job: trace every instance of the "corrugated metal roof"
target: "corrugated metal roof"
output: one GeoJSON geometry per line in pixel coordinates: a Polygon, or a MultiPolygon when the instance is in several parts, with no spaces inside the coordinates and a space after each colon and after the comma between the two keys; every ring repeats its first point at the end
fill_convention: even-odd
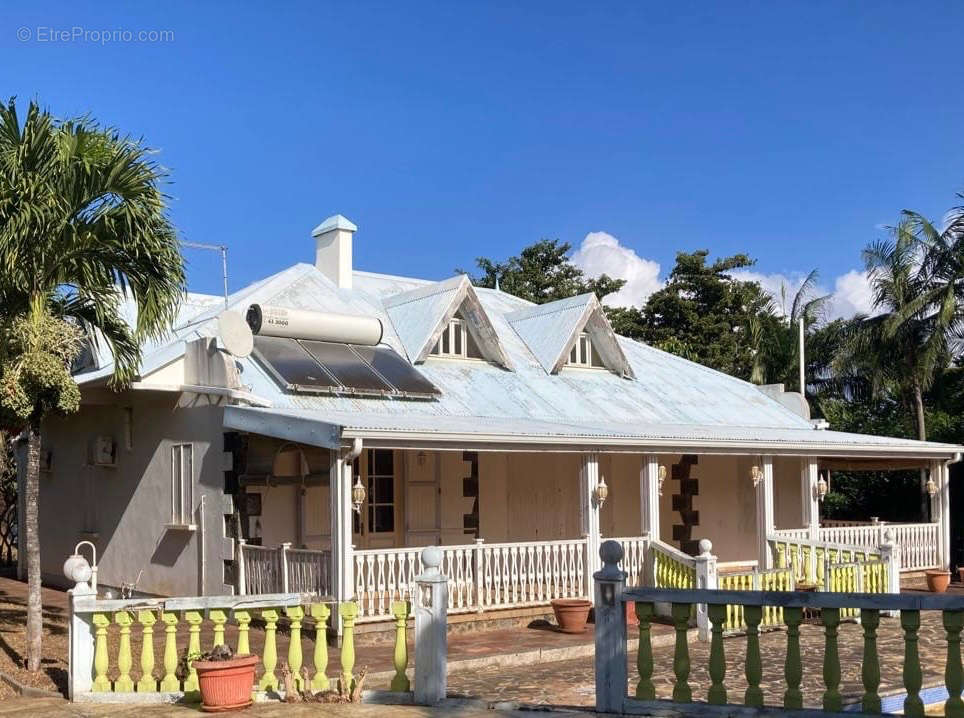
{"type": "MultiPolygon", "coordinates": [[[[244,384],[272,403],[272,411],[305,413],[316,419],[358,429],[441,432],[455,428],[478,433],[495,430],[517,436],[602,436],[694,440],[778,442],[821,442],[842,445],[855,442],[887,448],[924,445],[917,442],[815,431],[808,422],[748,383],[621,336],[617,340],[636,378],[628,381],[606,370],[563,368],[557,375],[547,374],[540,360],[509,323],[507,315],[533,305],[500,291],[477,289],[478,297],[514,370],[510,371],[487,362],[429,357],[418,369],[443,392],[437,401],[285,394],[252,357],[239,361],[244,384]]],[[[429,297],[435,291],[425,281],[357,272],[352,290],[339,289],[315,267],[301,263],[231,296],[230,307],[243,313],[252,302],[380,317],[385,325],[384,342],[403,355],[408,353],[384,302],[385,296],[422,288],[429,297]]],[[[198,336],[214,336],[220,307],[211,307],[177,329],[164,347],[153,347],[149,356],[169,359],[184,342],[198,336]]],[[[574,311],[586,300],[576,298],[553,315],[574,311]]]]}

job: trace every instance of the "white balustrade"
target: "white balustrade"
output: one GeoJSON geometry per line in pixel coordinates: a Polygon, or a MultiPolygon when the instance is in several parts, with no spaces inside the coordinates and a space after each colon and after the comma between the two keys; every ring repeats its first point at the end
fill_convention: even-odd
{"type": "MultiPolygon", "coordinates": [[[[901,571],[917,571],[940,566],[940,529],[938,523],[902,523],[842,521],[825,520],[821,522],[817,542],[829,547],[847,548],[858,547],[875,549],[884,542],[884,533],[888,531],[899,550],[901,571]]],[[[796,529],[782,529],[774,531],[771,537],[783,541],[807,541],[809,537],[808,528],[796,529]]]]}
{"type": "Polygon", "coordinates": [[[627,573],[626,585],[643,585],[645,578],[646,553],[649,545],[649,536],[639,537],[621,537],[612,539],[620,544],[623,549],[623,557],[619,568],[627,573]]]}

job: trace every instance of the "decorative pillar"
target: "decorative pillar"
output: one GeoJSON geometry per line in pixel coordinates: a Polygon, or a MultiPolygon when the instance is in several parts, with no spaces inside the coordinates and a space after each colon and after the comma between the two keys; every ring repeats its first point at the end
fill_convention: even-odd
{"type": "Polygon", "coordinates": [[[659,457],[655,455],[643,455],[640,473],[641,533],[648,533],[650,539],[656,540],[660,538],[660,527],[659,504],[660,491],[659,482],[659,457]]]}
{"type": "Polygon", "coordinates": [[[773,456],[761,456],[759,466],[762,473],[756,487],[756,493],[757,515],[756,524],[758,540],[758,568],[763,569],[773,568],[772,556],[768,546],[767,538],[774,530],[773,460],[773,456]]]}
{"type": "Polygon", "coordinates": [[[439,569],[442,559],[442,551],[435,546],[424,549],[421,553],[422,573],[416,577],[415,642],[415,677],[414,702],[418,705],[434,705],[445,699],[447,686],[447,615],[448,593],[447,578],[441,574],[439,569]]]}
{"type": "MultiPolygon", "coordinates": [[[[700,554],[695,557],[696,583],[695,588],[705,590],[718,590],[717,557],[712,554],[712,542],[707,539],[703,539],[699,541],[700,554]]],[[[710,638],[711,628],[708,613],[707,604],[697,604],[696,615],[699,641],[708,642],[710,638]]]]}
{"type": "MultiPolygon", "coordinates": [[[[341,452],[333,450],[331,454],[330,471],[330,512],[331,552],[332,568],[331,575],[332,593],[337,605],[352,599],[354,592],[354,565],[352,541],[352,513],[351,500],[352,460],[342,456],[341,452]]],[[[339,613],[333,613],[332,619],[338,634],[342,635],[342,624],[339,613]]]]}
{"type": "Polygon", "coordinates": [[[936,485],[938,491],[930,498],[931,514],[931,521],[938,524],[938,552],[940,567],[948,570],[950,563],[950,541],[949,480],[949,468],[947,462],[939,461],[932,461],[929,466],[930,477],[936,485]]]}
{"type": "Polygon", "coordinates": [[[78,555],[71,555],[64,564],[64,573],[67,579],[75,584],[68,592],[68,674],[68,697],[72,702],[78,695],[91,692],[93,687],[94,647],[94,636],[92,628],[92,611],[96,597],[96,592],[89,584],[92,573],[91,568],[87,561],[78,555]],[[81,612],[82,607],[88,610],[81,612]]]}
{"type": "Polygon", "coordinates": [[[626,611],[623,599],[626,574],[617,567],[623,558],[623,549],[619,543],[611,540],[602,543],[600,549],[602,568],[594,574],[595,650],[595,677],[596,713],[622,713],[627,693],[628,674],[627,657],[627,632],[626,611]]]}
{"type": "Polygon", "coordinates": [[[801,526],[807,528],[810,540],[819,540],[819,503],[817,491],[818,477],[818,463],[816,458],[806,457],[801,460],[801,526]]]}
{"type": "Polygon", "coordinates": [[[594,453],[582,454],[582,465],[580,471],[580,516],[582,532],[586,539],[586,596],[592,596],[592,575],[600,566],[599,552],[600,540],[600,522],[599,511],[600,507],[596,499],[596,488],[599,482],[599,469],[598,454],[594,453]]]}

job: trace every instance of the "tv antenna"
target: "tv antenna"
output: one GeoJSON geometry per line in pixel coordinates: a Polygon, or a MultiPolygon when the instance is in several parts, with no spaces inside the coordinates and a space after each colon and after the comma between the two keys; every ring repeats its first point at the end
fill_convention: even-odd
{"type": "Polygon", "coordinates": [[[225,309],[228,307],[228,281],[227,258],[227,245],[214,245],[195,242],[185,240],[181,240],[180,244],[185,247],[204,250],[221,252],[224,300],[225,309]]]}

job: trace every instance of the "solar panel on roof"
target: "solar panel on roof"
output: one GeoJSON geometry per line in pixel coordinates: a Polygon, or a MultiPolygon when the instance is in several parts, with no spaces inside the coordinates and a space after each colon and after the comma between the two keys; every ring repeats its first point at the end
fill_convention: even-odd
{"type": "Polygon", "coordinates": [[[283,338],[254,336],[254,353],[286,388],[308,392],[327,392],[339,387],[339,383],[313,358],[294,340],[283,338]]]}
{"type": "Polygon", "coordinates": [[[427,396],[436,396],[441,393],[437,387],[429,381],[418,371],[389,347],[381,346],[370,347],[353,345],[352,350],[360,357],[369,364],[383,377],[395,387],[398,391],[409,394],[427,396]]]}
{"type": "Polygon", "coordinates": [[[299,340],[303,347],[336,379],[347,389],[363,392],[390,393],[394,391],[393,387],[384,380],[346,344],[309,340],[299,340]]]}

